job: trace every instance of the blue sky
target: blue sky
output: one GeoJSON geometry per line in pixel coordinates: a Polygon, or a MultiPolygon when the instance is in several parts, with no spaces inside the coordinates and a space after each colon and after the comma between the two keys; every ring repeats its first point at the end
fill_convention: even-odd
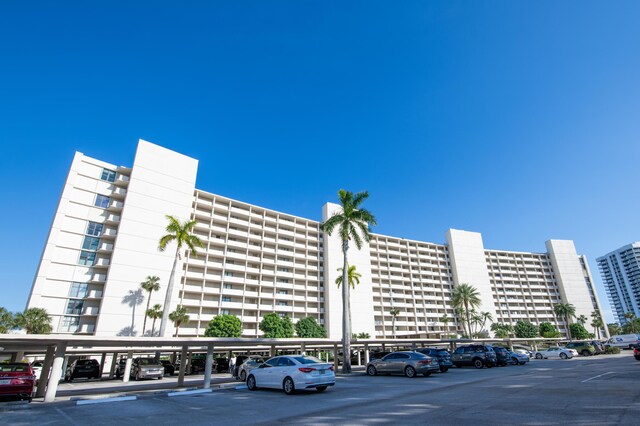
{"type": "Polygon", "coordinates": [[[0,3],[0,142],[4,152],[2,160],[4,238],[0,250],[0,305],[14,311],[23,310],[74,151],[120,165],[131,165],[138,137],[200,159],[197,188],[317,220],[324,202],[335,201],[338,188],[370,191],[369,209],[378,216],[378,233],[441,243],[448,227],[482,232],[486,248],[543,252],[545,239],[573,239],[580,253],[586,254],[606,306],[595,258],[640,238],[637,217],[640,207],[637,166],[640,153],[640,2],[466,1],[340,2],[310,1],[176,2],[28,2],[7,0],[0,3]]]}

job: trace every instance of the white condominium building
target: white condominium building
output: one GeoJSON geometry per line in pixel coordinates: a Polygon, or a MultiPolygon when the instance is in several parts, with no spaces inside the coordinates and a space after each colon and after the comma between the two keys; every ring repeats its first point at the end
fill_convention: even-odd
{"type": "Polygon", "coordinates": [[[623,324],[628,321],[625,317],[625,313],[631,313],[640,318],[640,242],[634,242],[634,243],[624,246],[597,259],[598,264],[608,298],[617,321],[623,324]]]}
{"type": "MultiPolygon", "coordinates": [[[[296,321],[309,315],[325,326],[331,339],[341,337],[342,299],[335,282],[342,264],[341,244],[335,232],[331,237],[320,231],[320,222],[261,207],[196,189],[197,160],[141,140],[132,167],[116,166],[76,153],[62,194],[32,288],[28,307],[45,307],[53,317],[54,332],[105,335],[157,335],[160,326],[149,318],[143,331],[146,305],[163,305],[175,256],[175,244],[162,253],[158,249],[159,239],[166,233],[167,215],[197,222],[193,232],[205,243],[196,256],[181,257],[177,267],[177,277],[170,299],[170,312],[180,305],[186,307],[190,320],[180,326],[179,336],[203,336],[210,320],[220,314],[232,314],[242,319],[244,337],[260,337],[259,323],[266,314],[275,312],[296,321]],[[161,290],[150,295],[139,288],[148,275],[160,277],[161,290]]],[[[484,249],[481,234],[450,229],[443,245],[375,234],[360,250],[351,246],[348,257],[362,277],[351,295],[352,331],[376,337],[439,337],[459,330],[451,303],[452,289],[461,282],[476,287],[483,303],[479,310],[491,313],[494,321],[515,324],[519,319],[537,323],[549,321],[563,331],[567,325],[555,318],[553,306],[561,302],[574,304],[578,316],[601,310],[585,258],[577,254],[572,240],[547,240],[545,253],[514,252],[484,249]]],[[[324,221],[340,208],[329,202],[321,209],[324,221]]],[[[164,333],[170,337],[175,331],[170,323],[164,333]]]]}

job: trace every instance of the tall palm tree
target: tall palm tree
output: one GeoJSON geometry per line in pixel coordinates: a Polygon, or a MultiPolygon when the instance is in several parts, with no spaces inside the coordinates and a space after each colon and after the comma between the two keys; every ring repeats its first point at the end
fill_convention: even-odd
{"type": "Polygon", "coordinates": [[[156,320],[162,317],[163,311],[161,310],[162,306],[159,304],[154,304],[154,305],[151,309],[147,309],[146,312],[146,316],[152,319],[152,330],[151,335],[155,337],[155,326],[156,320]]]}
{"type": "MultiPolygon", "coordinates": [[[[373,215],[367,210],[360,206],[368,197],[368,192],[364,191],[356,194],[341,188],[338,193],[342,211],[335,213],[321,225],[321,230],[330,235],[337,227],[342,245],[343,259],[342,282],[348,282],[348,255],[349,243],[352,239],[358,250],[362,247],[364,239],[367,243],[370,239],[369,227],[377,224],[373,215]]],[[[343,309],[343,337],[342,341],[344,354],[350,354],[351,324],[350,309],[350,285],[342,285],[343,309]]],[[[342,372],[347,374],[351,372],[350,356],[344,356],[342,372]]]]}
{"type": "Polygon", "coordinates": [[[175,337],[178,337],[178,332],[181,325],[186,322],[189,321],[190,317],[187,313],[187,311],[185,307],[181,305],[178,305],[175,311],[171,312],[168,317],[174,324],[176,329],[175,330],[175,337]]]}
{"type": "Polygon", "coordinates": [[[480,312],[480,316],[479,314],[482,323],[480,329],[480,331],[484,330],[485,324],[486,326],[487,321],[491,323],[493,322],[493,318],[490,312],[480,312]]]}
{"type": "Polygon", "coordinates": [[[579,324],[583,325],[587,322],[588,318],[584,315],[581,315],[576,318],[576,319],[579,324]]]}
{"type": "MultiPolygon", "coordinates": [[[[151,310],[149,308],[150,305],[151,295],[153,291],[157,291],[161,288],[159,283],[160,279],[158,276],[147,276],[146,280],[140,284],[141,288],[149,293],[145,313],[151,310]]],[[[143,325],[143,336],[146,330],[146,321],[149,314],[145,314],[143,325]]]]}
{"type": "Polygon", "coordinates": [[[167,234],[162,237],[159,242],[159,249],[162,253],[170,242],[175,241],[177,246],[173,265],[170,276],[164,303],[163,313],[159,335],[163,336],[165,332],[169,311],[171,295],[172,295],[176,270],[178,262],[182,258],[181,251],[184,245],[196,257],[197,253],[196,247],[205,247],[200,239],[191,233],[197,222],[193,220],[191,221],[181,222],[173,216],[165,215],[169,223],[166,228],[167,234]]]}
{"type": "Polygon", "coordinates": [[[396,336],[396,329],[395,325],[396,317],[400,314],[400,310],[397,308],[393,308],[389,311],[392,316],[392,334],[395,339],[396,336]]]}
{"type": "Polygon", "coordinates": [[[468,337],[471,337],[471,311],[472,309],[480,306],[481,302],[477,289],[469,284],[463,283],[455,287],[452,296],[452,307],[461,309],[466,318],[468,337]]]}
{"type": "MultiPolygon", "coordinates": [[[[440,319],[440,323],[441,321],[444,325],[444,329],[446,334],[448,334],[449,329],[448,328],[448,324],[450,320],[450,319],[447,315],[443,315],[440,319]]],[[[442,336],[441,334],[441,338],[442,340],[442,336]]]]}
{"type": "Polygon", "coordinates": [[[564,304],[565,303],[559,303],[554,306],[554,311],[556,315],[564,320],[566,325],[565,327],[567,334],[567,339],[571,340],[569,325],[570,318],[575,317],[575,308],[572,304],[568,303],[564,304]]]}
{"type": "Polygon", "coordinates": [[[7,310],[3,307],[0,307],[0,334],[5,334],[9,332],[13,327],[15,323],[14,316],[11,312],[7,310]]]}
{"type": "Polygon", "coordinates": [[[15,324],[25,330],[27,334],[50,334],[52,331],[52,327],[51,323],[52,319],[44,308],[30,308],[21,313],[17,313],[14,318],[15,324]]]}
{"type": "Polygon", "coordinates": [[[594,327],[594,331],[597,338],[598,339],[600,339],[600,334],[601,329],[604,325],[604,323],[600,316],[599,312],[594,310],[591,314],[592,319],[591,326],[594,327]]]}
{"type": "MultiPolygon", "coordinates": [[[[347,273],[347,281],[353,290],[355,286],[360,283],[361,274],[356,271],[356,265],[349,265],[347,273]]],[[[339,288],[343,281],[343,276],[342,272],[343,268],[337,268],[337,271],[341,273],[336,279],[335,282],[339,288]]]]}

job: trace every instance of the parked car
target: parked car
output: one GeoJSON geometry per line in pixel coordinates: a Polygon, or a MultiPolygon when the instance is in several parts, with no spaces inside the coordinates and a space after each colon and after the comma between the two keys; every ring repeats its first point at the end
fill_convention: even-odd
{"type": "Polygon", "coordinates": [[[35,392],[35,388],[36,378],[33,369],[29,363],[0,363],[0,395],[17,397],[31,402],[35,392]]]}
{"type": "Polygon", "coordinates": [[[496,365],[499,366],[507,366],[511,361],[511,355],[509,350],[503,347],[499,346],[493,346],[493,349],[496,354],[496,365]]]}
{"type": "Polygon", "coordinates": [[[370,352],[369,359],[370,360],[376,359],[380,359],[387,355],[391,353],[391,351],[385,351],[379,350],[381,351],[370,352]]]}
{"type": "MultiPolygon", "coordinates": [[[[162,379],[165,373],[165,367],[160,362],[156,362],[155,358],[148,358],[138,357],[132,359],[130,374],[130,377],[136,380],[147,378],[153,378],[162,379]]],[[[126,358],[121,358],[115,373],[116,377],[119,378],[124,375],[126,364],[126,358]]]]}
{"type": "MultiPolygon", "coordinates": [[[[205,368],[206,358],[198,357],[200,358],[193,358],[188,366],[188,370],[186,374],[204,374],[205,368]]],[[[215,372],[217,367],[214,361],[212,359],[211,372],[215,372]]]]}
{"type": "Polygon", "coordinates": [[[451,368],[453,364],[452,363],[451,354],[446,349],[438,348],[421,348],[416,350],[416,351],[424,354],[432,358],[437,359],[439,366],[440,372],[447,372],[449,368],[451,368]]]}
{"type": "Polygon", "coordinates": [[[576,350],[577,353],[583,356],[590,356],[596,354],[596,349],[590,342],[580,341],[575,341],[569,342],[563,346],[567,348],[576,350]]]}
{"type": "Polygon", "coordinates": [[[508,351],[511,359],[511,363],[514,365],[523,365],[530,361],[530,358],[528,354],[525,354],[512,351],[508,351]]]}
{"type": "Polygon", "coordinates": [[[246,381],[247,376],[250,371],[258,367],[264,363],[264,359],[260,356],[252,355],[242,363],[238,370],[237,377],[242,381],[246,381]]]}
{"type": "Polygon", "coordinates": [[[97,360],[91,359],[80,359],[74,361],[68,366],[64,376],[64,381],[70,382],[77,378],[85,378],[89,379],[93,378],[100,379],[100,365],[97,360]]]}
{"type": "Polygon", "coordinates": [[[639,338],[637,334],[625,334],[623,335],[615,335],[613,336],[605,342],[605,346],[612,347],[618,347],[622,349],[632,349],[634,345],[640,344],[639,338]]]}
{"type": "Polygon", "coordinates": [[[633,349],[634,357],[636,360],[640,361],[640,345],[635,345],[633,349]]]}
{"type": "Polygon", "coordinates": [[[219,357],[215,359],[216,371],[218,373],[229,372],[229,360],[225,357],[219,357]]]}
{"type": "Polygon", "coordinates": [[[574,356],[578,356],[578,352],[575,350],[557,346],[553,346],[548,348],[544,350],[540,350],[535,352],[535,358],[538,359],[556,358],[567,359],[573,358],[574,356]]]}
{"type": "Polygon", "coordinates": [[[246,382],[249,390],[253,391],[259,388],[270,388],[283,389],[288,396],[293,393],[298,389],[305,389],[314,388],[319,392],[325,391],[327,387],[335,385],[335,375],[333,365],[322,361],[312,356],[300,355],[287,355],[285,356],[278,356],[271,358],[257,368],[250,371],[246,382]]]}
{"type": "Polygon", "coordinates": [[[171,361],[167,360],[160,360],[160,363],[163,365],[164,369],[164,374],[167,375],[167,374],[171,376],[175,374],[176,366],[171,363],[171,361]]]}
{"type": "Polygon", "coordinates": [[[368,375],[373,376],[380,373],[387,374],[403,374],[408,377],[412,378],[419,374],[423,374],[426,378],[433,373],[439,371],[439,365],[437,359],[428,356],[420,352],[408,351],[400,351],[398,352],[393,352],[380,359],[371,360],[366,367],[366,371],[368,375]]]}
{"type": "Polygon", "coordinates": [[[526,349],[522,348],[514,348],[513,351],[514,352],[518,354],[526,355],[528,358],[532,358],[533,357],[533,353],[530,351],[526,349]]]}
{"type": "Polygon", "coordinates": [[[605,348],[604,343],[598,340],[595,340],[590,342],[594,347],[596,351],[595,355],[604,354],[605,352],[605,348]]]}
{"type": "Polygon", "coordinates": [[[484,367],[490,368],[497,364],[497,356],[492,346],[488,345],[483,345],[473,344],[459,347],[452,353],[452,363],[457,367],[461,367],[465,365],[472,365],[476,368],[480,369],[484,367]]]}

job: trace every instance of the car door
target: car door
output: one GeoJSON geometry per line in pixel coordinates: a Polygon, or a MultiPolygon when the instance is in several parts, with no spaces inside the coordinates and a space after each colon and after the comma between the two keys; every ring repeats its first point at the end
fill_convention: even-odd
{"type": "Polygon", "coordinates": [[[294,367],[296,365],[295,362],[286,357],[281,357],[278,362],[277,366],[272,370],[274,370],[273,379],[274,381],[272,386],[277,388],[281,387],[283,382],[286,377],[292,374],[291,367],[294,367]]]}
{"type": "Polygon", "coordinates": [[[393,353],[392,353],[383,357],[380,362],[376,365],[376,369],[380,372],[387,373],[391,371],[390,366],[392,365],[396,358],[397,354],[393,353]]]}
{"type": "Polygon", "coordinates": [[[263,387],[273,387],[275,382],[274,375],[275,377],[275,371],[281,357],[277,357],[269,359],[262,368],[261,366],[256,373],[257,381],[257,385],[263,387]]]}
{"type": "Polygon", "coordinates": [[[547,358],[559,357],[560,349],[559,347],[551,347],[547,349],[547,353],[545,356],[549,357],[547,358]]]}
{"type": "Polygon", "coordinates": [[[391,367],[393,373],[404,373],[404,369],[410,359],[410,355],[404,353],[400,353],[396,358],[393,363],[391,367]]]}

